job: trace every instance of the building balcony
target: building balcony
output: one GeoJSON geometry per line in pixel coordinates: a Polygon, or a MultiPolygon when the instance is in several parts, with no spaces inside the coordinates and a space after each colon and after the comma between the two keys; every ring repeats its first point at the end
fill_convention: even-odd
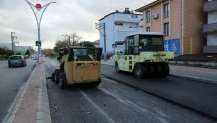
{"type": "Polygon", "coordinates": [[[204,11],[207,12],[217,11],[217,0],[212,0],[214,1],[207,1],[204,6],[204,11]]]}
{"type": "Polygon", "coordinates": [[[211,23],[213,24],[208,24],[204,25],[203,31],[204,33],[208,33],[217,32],[217,23],[211,23]]]}

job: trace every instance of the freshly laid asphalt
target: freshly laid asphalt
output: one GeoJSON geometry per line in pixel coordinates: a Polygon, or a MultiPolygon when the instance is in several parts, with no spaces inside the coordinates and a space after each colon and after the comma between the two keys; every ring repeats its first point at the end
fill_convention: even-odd
{"type": "MultiPolygon", "coordinates": [[[[184,108],[181,106],[164,99],[157,96],[152,95],[141,90],[142,89],[137,89],[118,82],[111,79],[105,78],[102,75],[102,82],[100,86],[96,89],[73,88],[69,88],[65,90],[59,89],[56,84],[49,80],[47,82],[49,100],[50,104],[52,123],[119,123],[216,123],[216,120],[196,112],[189,109],[184,108]]],[[[189,82],[194,85],[197,90],[203,90],[199,85],[202,84],[203,87],[203,83],[197,84],[196,82],[190,81],[185,80],[182,85],[180,78],[156,79],[143,80],[137,79],[130,75],[122,73],[120,74],[113,71],[112,67],[103,65],[102,70],[103,75],[110,75],[110,77],[114,77],[119,80],[134,83],[132,84],[138,85],[144,89],[145,84],[143,83],[148,83],[147,86],[149,85],[151,91],[151,85],[157,87],[153,91],[159,92],[158,88],[162,88],[163,91],[162,94],[166,94],[170,93],[179,100],[181,98],[174,95],[182,95],[181,90],[175,89],[176,85],[182,87],[184,92],[190,88],[186,82],[189,82]],[[175,85],[170,85],[171,81],[174,81],[175,85]],[[162,87],[160,86],[162,83],[162,87]]],[[[56,66],[52,60],[47,60],[45,64],[47,76],[50,76],[54,70],[56,66]]],[[[189,94],[183,94],[183,102],[187,102],[188,98],[184,100],[184,97],[189,94]]],[[[212,97],[213,93],[209,92],[212,97]]]]}
{"type": "Polygon", "coordinates": [[[170,76],[166,78],[142,79],[138,79],[128,73],[117,73],[115,72],[113,67],[108,65],[103,65],[102,68],[102,73],[107,77],[125,84],[135,87],[144,91],[151,94],[178,104],[185,107],[196,111],[197,112],[201,113],[203,115],[209,116],[215,119],[217,119],[217,84],[207,83],[199,81],[194,80],[190,80],[178,77],[172,77],[170,76]]]}
{"type": "Polygon", "coordinates": [[[14,68],[8,68],[8,66],[7,61],[0,61],[0,121],[1,123],[7,113],[17,94],[22,85],[25,83],[31,73],[33,69],[33,67],[35,62],[31,60],[27,60],[27,65],[26,67],[14,68]]]}

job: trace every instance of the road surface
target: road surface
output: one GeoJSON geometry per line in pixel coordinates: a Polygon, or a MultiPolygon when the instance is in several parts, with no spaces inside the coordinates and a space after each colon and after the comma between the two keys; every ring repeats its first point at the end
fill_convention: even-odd
{"type": "Polygon", "coordinates": [[[0,122],[2,122],[3,118],[4,118],[8,111],[8,110],[17,94],[17,93],[21,87],[26,81],[31,73],[33,69],[34,64],[35,62],[31,60],[27,60],[27,67],[21,68],[8,68],[8,64],[7,61],[0,61],[0,122]]]}
{"type": "MultiPolygon", "coordinates": [[[[68,123],[131,123],[216,123],[215,119],[202,115],[194,111],[187,109],[163,99],[156,96],[151,95],[140,90],[126,85],[113,80],[102,76],[102,84],[96,89],[84,89],[74,88],[63,90],[59,89],[52,81],[48,81],[48,94],[50,103],[51,111],[51,117],[53,123],[61,123],[59,122],[68,123]]],[[[46,65],[47,75],[48,77],[55,68],[55,62],[51,60],[47,60],[46,65]]],[[[111,72],[110,69],[101,69],[104,71],[111,72]]]]}

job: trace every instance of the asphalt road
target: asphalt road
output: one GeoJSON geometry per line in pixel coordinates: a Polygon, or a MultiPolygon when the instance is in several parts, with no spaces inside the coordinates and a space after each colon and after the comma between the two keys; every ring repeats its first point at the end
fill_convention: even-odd
{"type": "Polygon", "coordinates": [[[138,79],[134,77],[134,76],[127,73],[117,73],[115,72],[113,67],[108,65],[103,65],[102,69],[102,73],[106,76],[127,85],[133,86],[146,92],[159,97],[173,102],[194,110],[201,113],[214,118],[217,119],[217,84],[208,83],[194,80],[186,79],[179,77],[174,77],[170,76],[166,78],[160,78],[138,79]]]}
{"type": "MultiPolygon", "coordinates": [[[[117,82],[107,78],[102,78],[102,84],[96,89],[85,89],[73,88],[65,90],[60,89],[52,82],[48,80],[48,94],[50,103],[52,123],[56,123],[119,123],[217,123],[212,119],[202,115],[188,109],[186,109],[178,105],[176,105],[165,100],[136,89],[117,82]]],[[[46,63],[47,76],[49,76],[54,69],[56,65],[52,63],[49,59],[46,63]]],[[[103,69],[103,71],[112,72],[108,69],[103,69]]]]}
{"type": "Polygon", "coordinates": [[[34,64],[35,62],[31,60],[27,60],[27,67],[23,68],[10,68],[9,70],[8,66],[7,61],[0,61],[0,122],[1,122],[7,113],[19,90],[21,87],[26,81],[31,73],[33,69],[34,64]]]}

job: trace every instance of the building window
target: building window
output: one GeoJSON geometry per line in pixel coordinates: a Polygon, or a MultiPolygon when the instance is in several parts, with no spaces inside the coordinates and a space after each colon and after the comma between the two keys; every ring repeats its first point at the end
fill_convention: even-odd
{"type": "Polygon", "coordinates": [[[125,25],[121,22],[115,22],[114,24],[117,26],[122,26],[125,25]]]}
{"type": "Polygon", "coordinates": [[[150,23],[151,19],[150,11],[148,11],[150,10],[146,11],[145,15],[146,19],[146,23],[150,23]]]}
{"type": "Polygon", "coordinates": [[[134,14],[132,14],[131,17],[134,18],[138,18],[138,15],[134,14]]]}
{"type": "Polygon", "coordinates": [[[150,32],[150,30],[151,32],[150,27],[146,27],[146,32],[150,32]]]}
{"type": "Polygon", "coordinates": [[[164,5],[163,3],[163,16],[164,18],[168,18],[169,16],[169,3],[165,3],[164,5]]]}
{"type": "Polygon", "coordinates": [[[169,36],[169,23],[164,23],[164,28],[163,26],[164,30],[164,34],[165,36],[169,36]]]}

